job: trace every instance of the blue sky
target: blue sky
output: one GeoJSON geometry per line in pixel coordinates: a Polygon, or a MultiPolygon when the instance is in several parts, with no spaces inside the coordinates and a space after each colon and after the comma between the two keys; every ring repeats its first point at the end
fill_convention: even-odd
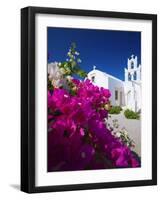
{"type": "Polygon", "coordinates": [[[61,62],[65,61],[67,57],[67,53],[70,46],[72,42],[75,42],[77,47],[76,49],[80,54],[80,59],[83,61],[80,65],[82,69],[84,69],[87,73],[93,69],[93,65],[97,65],[97,69],[108,73],[124,81],[124,69],[127,65],[127,58],[133,54],[138,56],[139,65],[141,62],[141,32],[118,31],[106,30],[84,29],[66,28],[62,28],[48,27],[47,33],[48,37],[48,62],[55,62],[53,61],[61,62]]]}

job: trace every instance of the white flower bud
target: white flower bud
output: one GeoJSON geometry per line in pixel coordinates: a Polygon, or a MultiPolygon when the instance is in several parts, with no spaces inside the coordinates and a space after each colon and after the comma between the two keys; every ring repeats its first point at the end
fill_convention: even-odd
{"type": "Polygon", "coordinates": [[[121,133],[120,132],[116,132],[116,136],[119,137],[121,136],[121,133]]]}
{"type": "Polygon", "coordinates": [[[78,53],[76,50],[75,55],[79,55],[79,51],[78,53]]]}
{"type": "Polygon", "coordinates": [[[63,74],[62,73],[60,70],[60,69],[57,62],[52,63],[48,64],[48,70],[49,78],[51,81],[54,80],[60,80],[61,79],[63,74]]]}

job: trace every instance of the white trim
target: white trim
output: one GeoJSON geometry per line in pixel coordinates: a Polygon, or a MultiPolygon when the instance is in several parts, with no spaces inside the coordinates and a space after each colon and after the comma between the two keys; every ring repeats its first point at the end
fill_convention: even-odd
{"type": "Polygon", "coordinates": [[[36,84],[36,149],[36,161],[35,165],[36,169],[36,186],[57,185],[86,183],[107,182],[138,180],[142,180],[151,179],[151,172],[152,170],[151,165],[152,161],[151,152],[152,148],[151,139],[152,122],[151,115],[152,95],[151,91],[152,87],[151,71],[152,67],[151,65],[152,57],[152,25],[150,20],[131,20],[110,18],[67,16],[56,15],[37,14],[36,17],[36,84]],[[141,31],[141,44],[142,48],[141,52],[142,58],[142,94],[143,98],[142,109],[142,142],[141,146],[142,158],[142,168],[132,169],[93,170],[76,172],[55,172],[47,173],[47,129],[46,131],[47,123],[47,108],[46,95],[47,93],[46,88],[47,82],[46,78],[47,68],[47,61],[46,57],[47,49],[47,26],[56,27],[69,27],[103,29],[118,30],[141,31]]]}
{"type": "Polygon", "coordinates": [[[125,82],[121,80],[105,72],[98,70],[97,71],[96,69],[91,71],[87,74],[91,75],[93,73],[97,73],[98,72],[104,74],[106,76],[114,79],[121,82],[125,82]]]}

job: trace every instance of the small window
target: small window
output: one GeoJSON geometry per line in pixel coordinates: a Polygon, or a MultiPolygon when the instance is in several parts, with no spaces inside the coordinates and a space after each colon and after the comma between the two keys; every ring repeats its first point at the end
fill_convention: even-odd
{"type": "Polygon", "coordinates": [[[137,74],[135,70],[134,75],[134,80],[137,80],[137,74]]]}
{"type": "Polygon", "coordinates": [[[134,62],[132,60],[131,65],[131,69],[135,68],[134,67],[134,62]]]}
{"type": "Polygon", "coordinates": [[[119,91],[115,90],[115,100],[118,100],[118,92],[119,91]]]}
{"type": "Polygon", "coordinates": [[[128,81],[131,81],[131,75],[132,74],[128,73],[128,81]]]}
{"type": "Polygon", "coordinates": [[[95,76],[92,76],[91,78],[92,82],[95,82],[95,76]]]}

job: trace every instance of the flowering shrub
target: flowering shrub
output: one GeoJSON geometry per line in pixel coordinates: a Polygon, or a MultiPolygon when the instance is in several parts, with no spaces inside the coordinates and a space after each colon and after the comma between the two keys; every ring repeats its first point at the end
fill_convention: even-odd
{"type": "Polygon", "coordinates": [[[139,113],[133,111],[129,109],[126,109],[124,112],[125,117],[128,119],[140,119],[140,117],[139,113]]]}
{"type": "MultiPolygon", "coordinates": [[[[108,118],[108,109],[109,99],[111,95],[110,91],[107,89],[93,85],[89,80],[81,81],[73,78],[67,73],[62,73],[62,69],[65,64],[53,64],[48,66],[49,79],[48,86],[48,171],[62,171],[75,170],[98,169],[110,168],[133,167],[139,167],[140,163],[136,154],[131,151],[129,147],[112,134],[110,130],[106,127],[105,118],[108,118]]],[[[84,71],[77,71],[78,68],[71,68],[70,64],[73,60],[72,59],[66,62],[68,62],[69,69],[72,69],[71,74],[75,73],[78,75],[84,75],[84,71]]],[[[71,55],[77,53],[74,51],[69,51],[71,55]]]]}
{"type": "Polygon", "coordinates": [[[112,126],[109,122],[108,124],[108,120],[106,120],[106,125],[109,130],[110,130],[112,135],[114,135],[121,141],[125,144],[131,149],[133,149],[135,147],[135,143],[129,136],[128,132],[125,127],[120,128],[120,126],[117,119],[113,119],[115,120],[112,120],[112,126]]]}
{"type": "Polygon", "coordinates": [[[120,113],[122,110],[123,109],[119,106],[112,106],[109,111],[109,114],[120,114],[120,113]]]}
{"type": "Polygon", "coordinates": [[[103,108],[108,102],[110,95],[109,90],[95,86],[88,80],[83,82],[76,80],[72,80],[73,85],[75,85],[76,89],[75,95],[70,94],[70,92],[62,88],[56,88],[53,92],[49,91],[48,94],[48,171],[65,170],[72,170],[93,169],[106,168],[129,167],[139,167],[139,162],[136,157],[127,146],[122,143],[115,137],[111,133],[106,127],[104,122],[104,118],[108,117],[108,111],[103,108]]]}

